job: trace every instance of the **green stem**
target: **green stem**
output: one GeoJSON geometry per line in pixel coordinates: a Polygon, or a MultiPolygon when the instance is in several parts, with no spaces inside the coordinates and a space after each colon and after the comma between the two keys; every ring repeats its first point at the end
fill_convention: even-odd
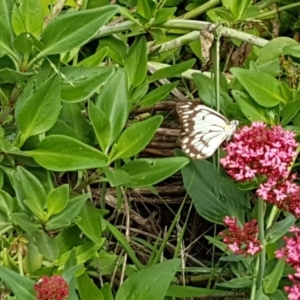
{"type": "MultiPolygon", "coordinates": [[[[300,2],[296,2],[298,3],[290,4],[286,5],[275,9],[274,10],[265,12],[258,15],[257,15],[255,19],[260,19],[264,18],[273,17],[273,15],[285,10],[291,9],[296,7],[300,6],[300,2]]],[[[250,19],[249,20],[250,22],[250,19]]]]}
{"type": "Polygon", "coordinates": [[[102,182],[101,189],[102,189],[101,192],[101,199],[100,201],[101,209],[105,209],[105,203],[106,187],[106,182],[102,182]]]}
{"type": "MultiPolygon", "coordinates": [[[[256,300],[256,294],[257,280],[255,276],[253,276],[253,281],[251,291],[251,295],[250,300],[256,300]]],[[[256,259],[255,274],[259,273],[258,272],[259,268],[259,260],[258,258],[256,259]]]]}
{"type": "Polygon", "coordinates": [[[259,261],[259,264],[257,278],[257,288],[258,290],[262,288],[262,283],[264,274],[265,264],[265,258],[266,252],[265,248],[264,231],[264,201],[263,199],[259,197],[258,200],[257,206],[258,210],[258,220],[259,234],[258,236],[262,246],[262,250],[258,257],[259,261]]]}

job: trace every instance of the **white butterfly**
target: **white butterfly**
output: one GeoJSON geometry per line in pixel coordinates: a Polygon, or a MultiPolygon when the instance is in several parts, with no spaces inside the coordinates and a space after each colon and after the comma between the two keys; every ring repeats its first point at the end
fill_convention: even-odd
{"type": "Polygon", "coordinates": [[[225,117],[216,111],[198,103],[199,102],[188,102],[186,103],[178,103],[176,108],[183,127],[183,131],[181,135],[181,146],[186,155],[193,159],[205,159],[213,154],[222,143],[226,140],[228,141],[235,132],[239,122],[235,120],[229,122],[225,117]]]}

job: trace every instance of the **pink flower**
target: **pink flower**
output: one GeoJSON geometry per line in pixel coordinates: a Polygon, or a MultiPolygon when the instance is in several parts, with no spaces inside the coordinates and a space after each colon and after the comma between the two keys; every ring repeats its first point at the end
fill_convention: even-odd
{"type": "Polygon", "coordinates": [[[69,291],[67,282],[61,276],[57,275],[54,275],[50,277],[44,276],[42,276],[34,286],[34,290],[36,291],[36,296],[38,300],[66,300],[69,294],[69,291]]]}
{"type": "Polygon", "coordinates": [[[221,232],[219,235],[223,237],[223,242],[227,245],[227,249],[231,251],[235,254],[245,254],[246,256],[250,255],[254,255],[261,251],[261,245],[257,238],[258,228],[256,219],[244,224],[244,228],[237,225],[237,219],[232,217],[226,216],[223,221],[228,228],[228,232],[221,232]]]}

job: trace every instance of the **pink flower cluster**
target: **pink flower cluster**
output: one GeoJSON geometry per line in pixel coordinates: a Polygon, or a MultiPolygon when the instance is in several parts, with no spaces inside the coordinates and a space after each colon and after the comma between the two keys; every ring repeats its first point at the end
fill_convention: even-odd
{"type": "Polygon", "coordinates": [[[261,251],[261,245],[257,238],[258,228],[256,219],[244,224],[244,227],[239,227],[237,224],[237,219],[233,217],[226,216],[223,221],[224,225],[228,227],[228,232],[222,232],[218,234],[223,237],[223,242],[227,245],[227,249],[231,251],[235,254],[245,254],[246,256],[250,255],[254,255],[261,251]]]}
{"type": "Polygon", "coordinates": [[[285,290],[288,294],[290,300],[300,300],[300,235],[299,237],[300,228],[293,225],[289,231],[294,233],[294,237],[284,237],[286,244],[283,248],[275,252],[277,258],[282,258],[296,270],[295,274],[288,275],[288,277],[292,282],[292,286],[285,286],[285,290]]]}
{"type": "Polygon", "coordinates": [[[295,140],[295,134],[291,132],[283,130],[281,126],[276,126],[269,128],[264,124],[260,122],[254,122],[250,127],[244,126],[239,132],[235,133],[233,139],[225,148],[227,152],[227,156],[219,161],[231,177],[240,182],[251,181],[255,179],[262,182],[257,190],[257,195],[263,199],[275,205],[279,208],[292,213],[298,218],[300,215],[300,189],[298,185],[294,183],[295,175],[289,175],[289,169],[295,156],[297,155],[296,150],[298,144],[295,140]]]}
{"type": "Polygon", "coordinates": [[[44,276],[42,276],[34,286],[34,290],[36,291],[36,296],[38,300],[66,300],[69,294],[69,291],[67,282],[61,276],[57,275],[54,275],[50,277],[44,276]]]}

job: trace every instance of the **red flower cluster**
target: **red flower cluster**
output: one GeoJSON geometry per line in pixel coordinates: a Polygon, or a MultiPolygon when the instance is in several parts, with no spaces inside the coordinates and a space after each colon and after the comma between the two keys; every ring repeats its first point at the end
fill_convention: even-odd
{"type": "Polygon", "coordinates": [[[292,281],[293,285],[291,286],[285,286],[285,290],[288,294],[290,300],[300,300],[300,235],[299,237],[300,228],[293,225],[289,231],[294,233],[294,237],[283,237],[287,244],[283,248],[275,252],[277,258],[284,258],[286,262],[292,266],[296,270],[295,274],[288,275],[288,278],[292,281]]]}
{"type": "Polygon", "coordinates": [[[57,275],[54,275],[50,277],[44,276],[42,276],[34,286],[35,292],[36,290],[36,295],[38,300],[66,300],[69,294],[69,291],[67,282],[61,276],[57,275]]]}
{"type": "Polygon", "coordinates": [[[227,244],[227,249],[232,251],[235,254],[245,254],[246,256],[250,255],[254,255],[261,251],[262,248],[260,242],[257,238],[258,228],[256,219],[244,224],[244,227],[239,227],[237,224],[237,219],[232,217],[226,216],[223,221],[224,225],[228,227],[229,233],[221,232],[219,235],[223,237],[223,242],[227,244]]]}
{"type": "Polygon", "coordinates": [[[236,180],[241,182],[250,181],[255,178],[263,182],[257,190],[257,195],[280,208],[293,214],[297,217],[300,217],[300,187],[294,183],[295,175],[289,176],[289,168],[296,154],[296,148],[298,144],[295,140],[295,134],[291,132],[283,130],[281,126],[276,126],[269,128],[264,124],[260,122],[254,122],[251,127],[246,126],[234,135],[233,139],[225,148],[227,151],[227,156],[220,161],[228,174],[236,180]]]}

